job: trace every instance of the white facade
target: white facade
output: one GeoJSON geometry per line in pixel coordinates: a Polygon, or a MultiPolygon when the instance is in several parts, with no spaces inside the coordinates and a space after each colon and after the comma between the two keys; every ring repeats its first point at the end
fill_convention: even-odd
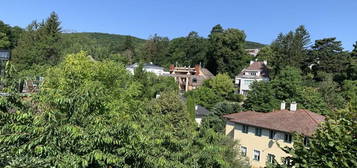
{"type": "MultiPolygon", "coordinates": [[[[159,76],[160,75],[169,74],[169,72],[164,71],[164,68],[162,67],[157,66],[151,63],[147,64],[144,64],[143,69],[144,71],[153,73],[159,76]]],[[[127,70],[132,74],[134,74],[135,69],[140,65],[136,63],[134,64],[127,67],[126,66],[126,70],[127,70]]]]}
{"type": "Polygon", "coordinates": [[[202,117],[196,117],[195,120],[198,125],[199,126],[200,126],[202,121],[202,117]]]}
{"type": "Polygon", "coordinates": [[[241,73],[237,76],[235,78],[235,83],[237,87],[238,85],[239,90],[239,94],[246,95],[249,90],[251,90],[250,85],[255,81],[268,81],[269,79],[267,75],[267,71],[266,68],[267,62],[265,61],[261,62],[257,62],[251,61],[250,66],[245,69],[243,69],[241,73]]]}
{"type": "MultiPolygon", "coordinates": [[[[239,94],[246,95],[249,90],[251,90],[250,87],[251,84],[255,81],[260,81],[265,80],[263,79],[248,79],[240,78],[236,78],[236,81],[240,81],[237,83],[241,83],[239,85],[239,94]]],[[[264,79],[266,80],[268,80],[268,79],[264,79]]]]}

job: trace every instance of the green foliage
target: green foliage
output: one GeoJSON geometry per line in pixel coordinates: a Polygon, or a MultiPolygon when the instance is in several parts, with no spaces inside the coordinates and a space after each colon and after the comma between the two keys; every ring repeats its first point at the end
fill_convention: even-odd
{"type": "Polygon", "coordinates": [[[298,92],[299,88],[301,87],[302,81],[301,71],[297,68],[291,67],[287,67],[283,69],[282,69],[275,79],[271,81],[274,89],[275,91],[275,97],[280,100],[292,100],[296,99],[298,92]]]}
{"type": "Polygon", "coordinates": [[[37,64],[42,65],[46,64],[53,65],[57,64],[60,60],[61,56],[60,52],[61,36],[61,31],[60,22],[57,14],[53,12],[47,20],[41,23],[34,22],[28,26],[26,30],[19,40],[18,45],[13,53],[13,60],[18,66],[20,70],[25,69],[37,64]]]}
{"type": "Polygon", "coordinates": [[[278,109],[280,101],[275,97],[275,90],[273,87],[271,82],[254,82],[251,86],[251,91],[249,91],[247,98],[244,102],[243,107],[246,109],[255,111],[260,112],[270,112],[274,109],[278,109]]]}
{"type": "MultiPolygon", "coordinates": [[[[349,64],[349,57],[348,53],[344,52],[342,46],[341,41],[336,41],[336,38],[325,38],[320,40],[316,40],[314,46],[312,46],[312,51],[311,55],[312,59],[312,63],[316,65],[313,66],[313,72],[316,74],[321,71],[324,72],[331,73],[333,74],[335,79],[339,76],[344,75],[346,75],[342,73],[341,75],[341,72],[345,72],[349,64]]],[[[343,77],[341,78],[346,78],[347,77],[343,77]]],[[[341,79],[340,80],[337,81],[341,81],[341,79]]]]}
{"type": "Polygon", "coordinates": [[[329,77],[320,82],[318,86],[318,90],[321,94],[321,95],[328,106],[331,109],[335,110],[343,108],[345,105],[345,99],[342,97],[338,83],[334,82],[332,78],[332,75],[329,76],[329,77]]]}
{"type": "Polygon", "coordinates": [[[280,70],[282,70],[286,66],[290,66],[298,68],[304,66],[304,62],[307,58],[307,52],[306,48],[310,42],[310,37],[309,33],[305,28],[305,27],[301,25],[297,29],[296,27],[295,32],[291,31],[286,34],[279,34],[279,35],[276,40],[272,43],[270,47],[274,52],[274,56],[272,57],[271,64],[273,71],[271,71],[271,76],[278,74],[280,70]]]}
{"type": "Polygon", "coordinates": [[[227,99],[229,95],[233,94],[235,90],[235,88],[232,79],[226,74],[218,74],[213,78],[206,81],[205,80],[204,86],[205,86],[213,90],[217,95],[223,97],[221,98],[227,99]]]}
{"type": "Polygon", "coordinates": [[[349,65],[346,71],[347,71],[346,74],[347,72],[346,76],[347,74],[347,80],[357,80],[357,59],[353,60],[352,61],[349,65]]]}
{"type": "Polygon", "coordinates": [[[195,103],[201,105],[206,108],[209,109],[211,109],[215,104],[224,100],[224,99],[216,94],[212,89],[203,86],[196,89],[186,93],[186,97],[190,97],[195,100],[195,103]]]}
{"type": "MultiPolygon", "coordinates": [[[[40,92],[27,101],[22,100],[15,94],[0,98],[0,167],[7,167],[158,167],[205,167],[247,167],[247,162],[237,158],[237,152],[233,146],[237,145],[223,135],[207,129],[197,130],[194,122],[181,99],[175,90],[165,89],[159,98],[146,101],[142,101],[142,83],[126,71],[123,65],[110,61],[93,61],[84,51],[77,54],[68,55],[61,64],[50,68],[46,73],[45,80],[40,92]]],[[[155,78],[151,78],[149,73],[142,73],[150,80],[162,80],[155,78]]]]}
{"type": "Polygon", "coordinates": [[[217,132],[224,133],[225,125],[226,125],[226,121],[223,117],[223,115],[228,114],[240,112],[242,111],[242,109],[238,102],[234,102],[222,101],[224,102],[217,103],[211,110],[212,113],[208,116],[204,118],[203,118],[201,127],[205,128],[209,128],[214,130],[217,132]]]}
{"type": "Polygon", "coordinates": [[[242,99],[242,97],[234,94],[235,88],[232,79],[226,74],[218,74],[218,75],[211,79],[205,81],[203,85],[203,86],[200,87],[194,90],[187,92],[185,96],[194,99],[195,103],[201,105],[206,108],[210,109],[217,104],[215,103],[221,102],[225,100],[231,101],[235,101],[240,102],[242,99]]]}
{"type": "Polygon", "coordinates": [[[207,39],[204,38],[199,36],[197,32],[190,32],[186,37],[176,38],[170,41],[168,55],[170,55],[169,62],[166,62],[166,64],[171,64],[176,63],[183,66],[193,66],[197,64],[202,64],[202,66],[205,66],[207,61],[206,57],[208,48],[208,43],[207,39]]]}
{"type": "Polygon", "coordinates": [[[244,32],[240,30],[236,29],[232,29],[232,28],[224,30],[220,25],[216,25],[216,26],[212,28],[211,34],[209,36],[210,49],[208,53],[209,57],[210,57],[207,64],[207,68],[214,74],[223,73],[228,73],[229,76],[233,77],[236,75],[247,65],[250,58],[247,54],[244,49],[244,45],[246,36],[244,32]]]}
{"type": "Polygon", "coordinates": [[[155,64],[161,65],[161,64],[165,63],[166,57],[165,57],[168,51],[169,43],[169,39],[166,37],[161,37],[156,34],[154,36],[150,37],[150,39],[146,41],[142,50],[141,60],[145,62],[152,62],[155,64]]]}
{"type": "Polygon", "coordinates": [[[5,33],[0,32],[0,47],[1,49],[5,49],[10,47],[10,42],[8,38],[5,33]]]}
{"type": "MultiPolygon", "coordinates": [[[[40,163],[39,168],[48,165],[52,165],[58,167],[67,167],[69,164],[72,167],[85,167],[111,165],[125,165],[125,159],[130,159],[138,146],[136,146],[134,140],[141,141],[139,131],[135,124],[128,124],[131,118],[128,114],[134,103],[131,99],[139,94],[139,85],[132,81],[126,71],[122,66],[109,62],[95,62],[91,60],[83,52],[78,54],[68,56],[62,64],[49,70],[44,84],[38,97],[34,100],[39,102],[34,112],[19,111],[19,116],[26,116],[26,123],[16,117],[3,127],[1,127],[1,144],[7,145],[0,147],[7,151],[2,158],[0,162],[6,165],[14,164],[25,158],[30,159],[31,164],[40,163]],[[122,153],[124,143],[131,147],[135,150],[122,153]],[[12,156],[10,160],[5,160],[8,156],[12,156]],[[123,156],[120,158],[115,156],[123,156]]],[[[137,102],[134,104],[141,104],[137,102]]]]}
{"type": "Polygon", "coordinates": [[[265,46],[258,52],[257,57],[257,59],[260,61],[268,61],[269,63],[273,61],[274,57],[274,52],[270,46],[265,46]]]}
{"type": "Polygon", "coordinates": [[[350,107],[352,110],[350,111],[357,111],[357,81],[353,81],[346,80],[343,84],[343,93],[345,98],[350,106],[350,107]]]}
{"type": "Polygon", "coordinates": [[[12,48],[16,47],[17,43],[18,40],[23,31],[20,27],[14,26],[16,27],[12,27],[6,24],[0,20],[0,49],[14,49],[12,48]]]}
{"type": "MultiPolygon", "coordinates": [[[[256,82],[251,85],[252,90],[248,94],[247,98],[244,102],[243,106],[248,110],[252,110],[260,112],[270,112],[274,109],[278,109],[280,102],[284,101],[289,102],[295,101],[299,104],[299,108],[304,108],[320,114],[330,114],[331,112],[327,105],[322,96],[317,89],[310,87],[303,86],[302,83],[301,71],[299,69],[292,67],[286,67],[270,82],[256,82]]],[[[340,100],[333,100],[337,102],[340,100]]]]}
{"type": "Polygon", "coordinates": [[[139,82],[142,86],[140,90],[141,90],[141,95],[140,97],[144,100],[149,100],[155,97],[157,96],[155,95],[160,95],[161,92],[166,91],[174,91],[178,92],[178,86],[174,78],[170,77],[162,76],[158,76],[153,73],[147,72],[143,69],[143,64],[139,64],[139,65],[134,71],[134,77],[135,81],[139,82]]]}
{"type": "Polygon", "coordinates": [[[351,53],[352,58],[357,59],[357,40],[354,45],[353,43],[353,47],[354,47],[351,53]]]}
{"type": "Polygon", "coordinates": [[[299,102],[301,106],[298,108],[304,109],[308,109],[316,113],[326,115],[332,114],[330,109],[319,92],[318,93],[317,89],[309,87],[305,87],[300,90],[299,91],[298,95],[297,102],[299,102]]]}
{"type": "Polygon", "coordinates": [[[266,45],[259,43],[250,41],[246,41],[244,47],[246,49],[251,49],[262,48],[266,46],[266,45]]]}
{"type": "Polygon", "coordinates": [[[145,40],[137,38],[130,36],[125,36],[113,34],[99,33],[64,33],[63,36],[62,51],[64,55],[78,52],[84,50],[96,60],[103,60],[107,59],[130,64],[137,60],[137,53],[139,52],[139,48],[145,43],[145,40]]]}
{"type": "MultiPolygon", "coordinates": [[[[286,152],[291,155],[292,162],[294,167],[300,168],[311,167],[327,167],[331,168],[340,167],[357,167],[357,154],[356,156],[357,148],[357,141],[356,137],[357,133],[356,113],[357,111],[351,111],[345,110],[341,113],[344,115],[335,120],[329,119],[325,122],[321,126],[310,139],[308,147],[304,146],[303,139],[300,135],[296,139],[295,137],[293,148],[285,148],[286,152]],[[353,114],[354,112],[354,117],[348,114],[353,114]]],[[[284,167],[284,165],[276,165],[273,167],[284,167]]]]}

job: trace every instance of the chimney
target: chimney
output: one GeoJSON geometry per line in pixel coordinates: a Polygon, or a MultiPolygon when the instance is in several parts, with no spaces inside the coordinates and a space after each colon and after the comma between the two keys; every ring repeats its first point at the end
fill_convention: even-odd
{"type": "Polygon", "coordinates": [[[291,103],[290,106],[290,111],[296,111],[297,109],[297,103],[295,101],[291,103]]]}
{"type": "Polygon", "coordinates": [[[172,63],[169,68],[170,73],[172,73],[174,71],[175,67],[172,63]]]}
{"type": "Polygon", "coordinates": [[[267,60],[264,60],[263,62],[266,67],[267,65],[267,60]]]}
{"type": "Polygon", "coordinates": [[[286,102],[284,101],[281,102],[280,110],[285,110],[286,106],[286,102]]]}
{"type": "Polygon", "coordinates": [[[250,65],[254,63],[254,61],[252,59],[250,62],[250,65]]]}
{"type": "Polygon", "coordinates": [[[195,66],[195,75],[200,75],[201,66],[198,64],[196,65],[195,66]]]}

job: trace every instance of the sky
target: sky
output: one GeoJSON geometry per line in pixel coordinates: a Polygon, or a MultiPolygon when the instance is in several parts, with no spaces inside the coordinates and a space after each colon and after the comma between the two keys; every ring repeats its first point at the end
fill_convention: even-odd
{"type": "Polygon", "coordinates": [[[312,39],[311,44],[316,40],[328,37],[335,37],[343,43],[343,47],[347,50],[351,50],[354,43],[357,39],[357,0],[0,0],[0,20],[10,25],[15,26],[25,27],[34,20],[40,21],[47,18],[53,10],[59,15],[63,30],[70,32],[98,32],[136,36],[145,39],[156,33],[161,36],[169,37],[170,39],[187,35],[191,31],[196,31],[202,36],[206,37],[214,25],[220,24],[225,28],[235,28],[243,30],[247,36],[247,40],[265,44],[269,44],[276,38],[279,33],[286,33],[294,29],[300,25],[304,25],[310,33],[312,39]]]}

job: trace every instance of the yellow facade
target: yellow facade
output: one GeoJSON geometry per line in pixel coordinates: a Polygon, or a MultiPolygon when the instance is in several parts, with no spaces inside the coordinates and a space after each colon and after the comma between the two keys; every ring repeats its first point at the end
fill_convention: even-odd
{"type": "Polygon", "coordinates": [[[268,129],[261,128],[261,136],[257,136],[255,133],[257,128],[253,126],[248,126],[248,132],[246,133],[243,132],[243,125],[241,124],[230,122],[228,120],[225,131],[226,135],[231,137],[235,140],[238,140],[241,147],[245,147],[247,149],[246,156],[249,160],[253,168],[265,167],[268,160],[268,154],[271,154],[275,156],[275,160],[280,163],[282,162],[282,158],[288,156],[285,152],[280,149],[277,143],[281,146],[287,146],[292,147],[292,142],[290,143],[284,142],[285,135],[286,133],[276,131],[274,140],[269,138],[270,130],[268,129]],[[259,161],[254,160],[254,150],[259,151],[260,157],[259,161]]]}

